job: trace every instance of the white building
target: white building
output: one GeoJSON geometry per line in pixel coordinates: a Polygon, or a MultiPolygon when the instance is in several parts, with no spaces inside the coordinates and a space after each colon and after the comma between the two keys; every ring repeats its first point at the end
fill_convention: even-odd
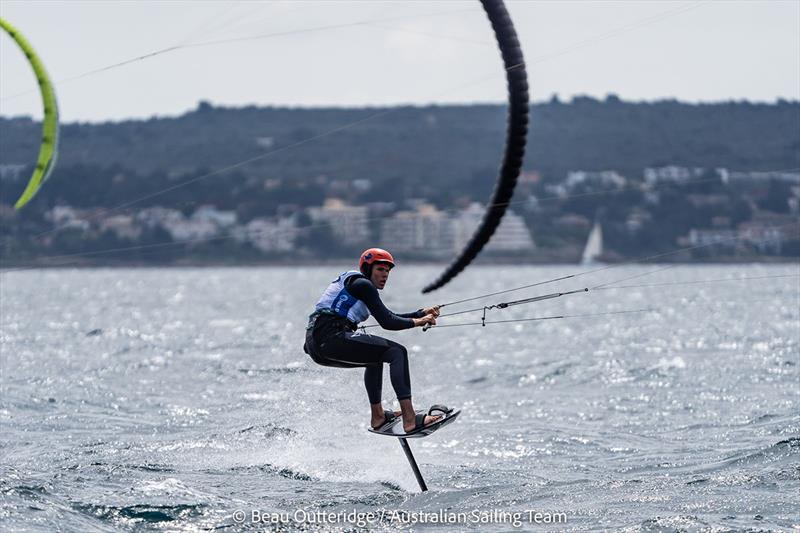
{"type": "Polygon", "coordinates": [[[148,228],[161,227],[170,234],[171,238],[176,241],[198,241],[215,237],[220,233],[220,227],[210,216],[193,217],[189,220],[178,210],[157,206],[140,210],[136,216],[136,220],[143,226],[148,228]]]}
{"type": "Polygon", "coordinates": [[[137,240],[141,235],[142,230],[140,225],[136,223],[134,216],[127,214],[118,214],[101,219],[98,224],[100,231],[105,232],[110,232],[120,239],[137,240]]]}
{"type": "Polygon", "coordinates": [[[167,224],[183,221],[184,217],[180,210],[158,206],[140,209],[136,215],[137,222],[148,228],[162,227],[166,228],[167,224]]]}
{"type": "MultiPolygon", "coordinates": [[[[511,210],[507,210],[494,234],[484,249],[487,252],[501,253],[506,252],[521,252],[535,250],[535,244],[530,231],[522,218],[511,210]]],[[[455,250],[462,250],[478,227],[484,215],[485,207],[477,203],[473,203],[466,209],[457,214],[454,218],[454,244],[455,250]]]]}
{"type": "MultiPolygon", "coordinates": [[[[705,169],[701,167],[696,167],[664,166],[666,167],[645,168],[643,174],[645,184],[649,186],[654,186],[663,183],[685,184],[691,180],[701,178],[705,173],[705,169]]],[[[717,176],[725,183],[728,178],[728,173],[726,169],[718,167],[715,171],[717,176]]]]}
{"type": "Polygon", "coordinates": [[[407,252],[414,251],[425,252],[437,255],[449,256],[454,248],[454,220],[445,213],[437,210],[434,206],[426,205],[419,205],[416,211],[401,211],[381,222],[381,232],[380,243],[393,250],[407,252]]]}
{"type": "Polygon", "coordinates": [[[752,245],[762,253],[768,253],[781,254],[785,241],[795,239],[800,229],[800,221],[795,214],[777,214],[761,212],[755,214],[751,220],[739,224],[738,228],[742,241],[752,245]]]}
{"type": "Polygon", "coordinates": [[[192,219],[196,221],[210,222],[221,229],[232,227],[237,223],[237,216],[235,211],[225,211],[217,210],[215,206],[206,205],[196,209],[192,215],[192,219]]]}
{"type": "Polygon", "coordinates": [[[752,245],[761,253],[772,253],[780,256],[785,238],[783,228],[773,226],[757,221],[751,221],[739,224],[739,230],[742,240],[752,245]]]}
{"type": "Polygon", "coordinates": [[[178,220],[168,221],[163,227],[175,241],[200,241],[212,238],[219,234],[219,229],[216,224],[206,220],[190,220],[182,219],[178,220]]]}
{"type": "Polygon", "coordinates": [[[575,188],[579,185],[593,186],[603,188],[620,188],[626,186],[626,178],[615,171],[578,171],[569,171],[565,181],[565,185],[567,189],[571,190],[575,188]]]}
{"type": "Polygon", "coordinates": [[[90,229],[90,222],[86,218],[86,213],[80,210],[70,206],[54,206],[44,217],[52,222],[57,229],[77,229],[82,231],[86,231],[90,229]]]}
{"type": "Polygon", "coordinates": [[[262,218],[257,218],[250,221],[244,228],[240,228],[237,232],[237,236],[238,240],[245,240],[250,243],[256,248],[264,252],[289,252],[295,250],[295,242],[298,232],[294,217],[286,217],[273,220],[262,218]]]}
{"type": "Polygon", "coordinates": [[[329,224],[333,234],[342,244],[365,244],[370,239],[368,208],[364,206],[350,206],[337,199],[327,199],[322,207],[312,207],[307,210],[314,224],[329,224]]]}
{"type": "Polygon", "coordinates": [[[729,248],[737,248],[737,243],[738,234],[736,230],[728,229],[693,229],[689,231],[688,242],[691,246],[708,246],[715,244],[729,248]]]}

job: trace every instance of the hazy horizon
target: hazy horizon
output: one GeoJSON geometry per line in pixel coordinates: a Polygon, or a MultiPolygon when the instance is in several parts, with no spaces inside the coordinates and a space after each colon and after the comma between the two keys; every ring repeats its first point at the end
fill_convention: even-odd
{"type": "MultiPolygon", "coordinates": [[[[206,100],[218,107],[247,107],[335,108],[494,104],[506,102],[506,86],[501,60],[486,17],[477,1],[419,2],[205,2],[186,9],[184,4],[159,2],[27,2],[8,0],[0,4],[0,15],[20,30],[37,51],[56,86],[63,122],[101,122],[179,116],[206,100]]],[[[525,53],[533,102],[545,102],[557,93],[563,101],[583,94],[600,100],[612,93],[625,101],[644,102],[673,99],[691,104],[739,101],[766,103],[800,100],[800,2],[506,2],[525,53]]],[[[0,116],[41,116],[41,105],[34,77],[23,55],[6,33],[0,31],[0,116]]]]}

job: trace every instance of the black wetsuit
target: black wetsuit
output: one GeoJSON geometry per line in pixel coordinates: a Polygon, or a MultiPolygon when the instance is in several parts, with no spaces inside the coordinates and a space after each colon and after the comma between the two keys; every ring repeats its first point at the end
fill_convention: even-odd
{"type": "MultiPolygon", "coordinates": [[[[357,332],[355,323],[328,310],[318,310],[311,316],[307,330],[304,350],[320,365],[346,368],[365,367],[364,381],[371,404],[381,403],[383,363],[389,363],[391,383],[399,400],[411,398],[411,388],[407,349],[399,343],[377,336],[357,332]]],[[[420,318],[424,315],[421,310],[403,314],[396,314],[386,308],[382,302],[375,286],[365,276],[354,276],[347,280],[346,289],[355,298],[364,302],[370,313],[385,330],[402,330],[414,327],[413,318],[420,318]]]]}

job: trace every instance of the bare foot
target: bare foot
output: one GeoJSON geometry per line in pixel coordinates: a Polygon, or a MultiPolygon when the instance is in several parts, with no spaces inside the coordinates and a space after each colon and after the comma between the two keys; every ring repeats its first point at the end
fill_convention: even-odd
{"type": "MultiPolygon", "coordinates": [[[[442,415],[426,415],[423,423],[423,427],[431,424],[437,421],[442,418],[442,415]]],[[[409,425],[404,421],[403,427],[405,432],[408,433],[412,431],[416,428],[414,420],[409,425]]]]}
{"type": "MultiPolygon", "coordinates": [[[[380,416],[382,417],[377,418],[373,416],[371,419],[371,426],[373,429],[377,429],[385,424],[385,416],[380,416]]],[[[393,411],[395,415],[396,416],[400,416],[402,412],[398,411],[393,411]]]]}

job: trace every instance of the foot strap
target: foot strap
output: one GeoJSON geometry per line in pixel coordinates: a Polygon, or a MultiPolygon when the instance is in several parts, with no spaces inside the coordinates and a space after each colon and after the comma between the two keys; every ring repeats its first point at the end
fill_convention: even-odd
{"type": "Polygon", "coordinates": [[[373,430],[377,430],[381,428],[394,421],[398,416],[392,411],[384,410],[384,421],[376,427],[372,427],[373,430]]]}
{"type": "Polygon", "coordinates": [[[434,413],[436,412],[441,412],[445,416],[451,413],[454,410],[442,404],[436,404],[431,406],[427,414],[433,416],[439,416],[434,413]]]}

